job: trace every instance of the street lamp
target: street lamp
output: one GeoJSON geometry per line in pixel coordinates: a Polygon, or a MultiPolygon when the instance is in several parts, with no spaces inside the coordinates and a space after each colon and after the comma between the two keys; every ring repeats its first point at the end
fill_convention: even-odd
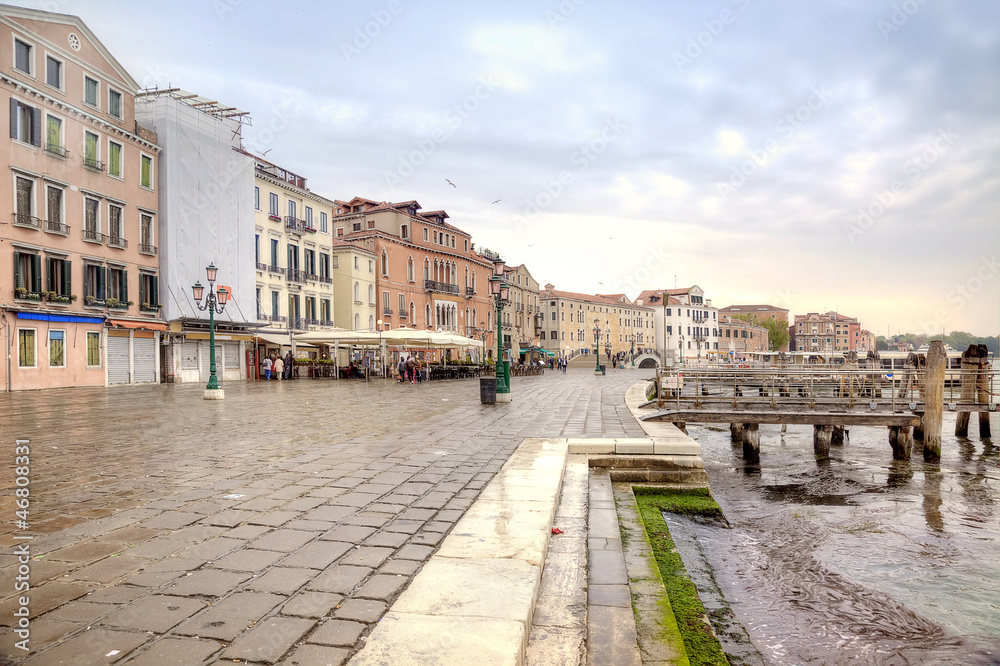
{"type": "Polygon", "coordinates": [[[198,280],[192,287],[193,295],[198,309],[203,311],[207,309],[210,314],[210,377],[204,394],[205,399],[218,400],[224,399],[224,391],[219,387],[215,351],[215,335],[214,313],[222,314],[230,296],[227,288],[220,286],[217,291],[214,287],[218,270],[212,262],[206,269],[207,278],[209,282],[209,293],[205,296],[205,289],[198,280]],[[201,305],[203,297],[205,297],[205,304],[201,305]]]}
{"type": "Polygon", "coordinates": [[[679,350],[680,364],[683,365],[684,363],[684,356],[683,352],[684,348],[684,337],[682,334],[679,338],[679,350]]]}
{"type": "Polygon", "coordinates": [[[510,402],[510,385],[509,364],[504,358],[502,332],[502,311],[504,306],[509,300],[509,286],[504,278],[505,262],[499,255],[495,255],[492,260],[494,270],[493,275],[489,278],[490,290],[495,302],[496,312],[497,363],[496,368],[496,402],[510,402]]]}
{"type": "Polygon", "coordinates": [[[594,318],[594,330],[593,328],[595,343],[595,374],[601,374],[600,361],[600,345],[601,329],[598,318],[594,318]]]}
{"type": "Polygon", "coordinates": [[[632,333],[630,336],[631,354],[631,362],[633,369],[635,366],[635,348],[636,334],[632,333]]]}
{"type": "Polygon", "coordinates": [[[610,365],[611,359],[611,337],[610,320],[606,320],[605,329],[605,349],[607,357],[607,361],[610,365]]]}
{"type": "Polygon", "coordinates": [[[382,341],[383,324],[384,324],[383,320],[379,319],[375,322],[378,328],[379,336],[380,362],[380,373],[383,378],[386,376],[385,371],[385,352],[382,341]]]}
{"type": "Polygon", "coordinates": [[[487,332],[486,325],[486,321],[481,321],[479,327],[479,331],[481,338],[482,342],[482,346],[480,354],[480,365],[482,366],[485,362],[485,343],[487,332]]]}

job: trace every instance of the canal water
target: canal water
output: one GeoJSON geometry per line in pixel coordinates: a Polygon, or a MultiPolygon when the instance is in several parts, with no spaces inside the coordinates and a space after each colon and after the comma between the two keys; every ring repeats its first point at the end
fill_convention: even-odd
{"type": "MultiPolygon", "coordinates": [[[[997,446],[978,437],[978,419],[973,415],[969,439],[954,437],[955,413],[945,413],[941,464],[925,464],[919,452],[909,461],[892,461],[886,428],[852,427],[846,445],[831,447],[831,459],[820,463],[813,457],[812,426],[790,426],[783,436],[779,426],[761,426],[761,464],[758,470],[744,468],[741,447],[731,445],[728,428],[689,425],[689,434],[700,442],[712,489],[732,529],[669,519],[685,561],[703,561],[709,574],[698,582],[715,588],[745,628],[759,656],[751,655],[744,663],[793,664],[1000,664],[1000,473],[997,446]]],[[[994,436],[1000,426],[994,413],[991,420],[994,436]]]]}

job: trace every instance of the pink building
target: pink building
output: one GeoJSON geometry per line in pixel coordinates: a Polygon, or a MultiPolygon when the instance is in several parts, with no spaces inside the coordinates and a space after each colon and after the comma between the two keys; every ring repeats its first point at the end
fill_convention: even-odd
{"type": "Polygon", "coordinates": [[[7,179],[0,179],[0,205],[8,208],[0,232],[0,294],[0,319],[4,326],[5,357],[0,365],[0,379],[5,390],[17,390],[159,381],[158,350],[160,330],[157,243],[158,216],[155,171],[159,151],[156,135],[136,124],[134,116],[135,81],[78,17],[6,6],[0,7],[0,42],[11,46],[0,50],[0,77],[9,112],[9,138],[0,143],[0,154],[10,170],[7,179]]]}

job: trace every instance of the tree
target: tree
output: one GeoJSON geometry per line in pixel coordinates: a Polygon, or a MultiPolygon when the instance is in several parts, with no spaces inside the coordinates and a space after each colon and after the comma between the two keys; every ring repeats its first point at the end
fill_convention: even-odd
{"type": "Polygon", "coordinates": [[[746,322],[760,326],[768,330],[770,351],[778,351],[789,343],[790,337],[787,323],[783,321],[769,318],[758,322],[756,315],[748,315],[740,314],[733,317],[746,322]]]}

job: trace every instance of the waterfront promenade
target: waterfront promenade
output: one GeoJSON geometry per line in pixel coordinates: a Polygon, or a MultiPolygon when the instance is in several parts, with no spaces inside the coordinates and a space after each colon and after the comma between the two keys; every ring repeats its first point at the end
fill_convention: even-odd
{"type": "Polygon", "coordinates": [[[624,392],[648,371],[620,371],[596,378],[592,372],[574,371],[514,380],[511,405],[479,405],[478,381],[398,385],[393,382],[345,382],[229,383],[223,402],[203,401],[201,386],[179,385],[18,393],[0,396],[0,431],[11,446],[14,438],[30,440],[30,510],[27,530],[15,530],[15,483],[12,460],[5,466],[0,511],[3,515],[0,626],[16,621],[17,544],[30,544],[30,654],[16,648],[17,635],[5,628],[0,653],[10,663],[45,664],[74,663],[193,664],[247,660],[257,663],[340,664],[361,648],[366,635],[524,438],[593,437],[641,437],[643,432],[624,404],[624,392]]]}

